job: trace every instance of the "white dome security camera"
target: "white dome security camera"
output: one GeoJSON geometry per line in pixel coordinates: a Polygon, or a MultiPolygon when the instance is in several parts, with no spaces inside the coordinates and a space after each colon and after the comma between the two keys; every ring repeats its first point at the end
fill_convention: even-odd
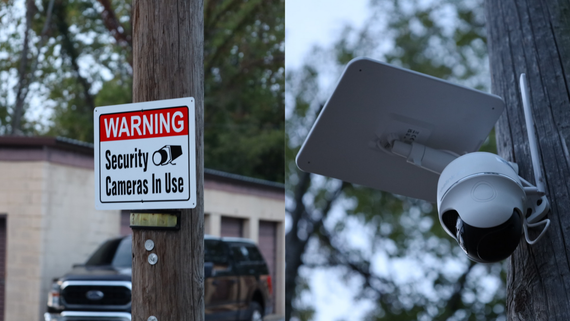
{"type": "Polygon", "coordinates": [[[510,256],[517,247],[523,232],[528,243],[533,244],[544,235],[550,224],[549,219],[541,220],[549,210],[549,204],[544,192],[544,187],[533,119],[529,101],[529,91],[526,81],[526,77],[523,73],[520,78],[520,85],[531,154],[537,188],[518,175],[518,166],[490,153],[478,152],[466,154],[450,162],[441,173],[437,187],[437,203],[439,218],[444,230],[456,240],[470,259],[477,262],[487,263],[500,261],[510,256]],[[536,239],[529,240],[527,226],[534,227],[545,224],[544,229],[536,239]]]}
{"type": "Polygon", "coordinates": [[[538,241],[548,229],[550,221],[544,218],[549,210],[529,99],[529,92],[525,76],[521,75],[520,84],[530,150],[535,178],[534,186],[518,175],[518,166],[494,154],[477,151],[504,110],[504,101],[499,97],[457,85],[425,75],[364,58],[357,58],[349,63],[331,96],[323,108],[298,154],[296,161],[301,170],[326,176],[392,193],[437,203],[439,219],[444,230],[456,240],[470,259],[477,262],[497,262],[510,256],[517,247],[523,234],[530,245],[538,241]],[[538,237],[530,241],[527,229],[541,224],[545,225],[538,237]]]}
{"type": "Polygon", "coordinates": [[[517,247],[524,230],[527,243],[532,244],[542,236],[549,226],[550,220],[540,221],[549,210],[549,204],[542,190],[533,186],[518,175],[518,166],[503,159],[495,154],[483,152],[473,152],[461,156],[453,155],[446,151],[436,150],[417,143],[410,144],[395,140],[389,143],[390,149],[385,151],[401,157],[407,158],[407,162],[429,171],[440,174],[437,186],[437,205],[440,222],[445,231],[457,241],[463,250],[471,260],[482,263],[498,262],[510,256],[517,247]],[[534,227],[543,224],[547,225],[535,240],[528,239],[527,226],[534,227]]]}
{"type": "Polygon", "coordinates": [[[518,245],[523,232],[523,225],[525,209],[527,198],[523,185],[515,171],[508,162],[494,154],[482,152],[477,152],[464,155],[454,160],[444,169],[439,178],[437,194],[437,204],[440,222],[446,232],[456,240],[469,258],[477,262],[485,263],[496,262],[504,259],[511,255],[518,245]]]}
{"type": "Polygon", "coordinates": [[[511,163],[494,154],[483,152],[472,152],[461,156],[447,151],[435,149],[413,141],[407,142],[396,134],[387,135],[385,142],[378,142],[378,148],[386,153],[406,158],[408,163],[439,175],[437,186],[437,204],[439,220],[445,231],[457,241],[463,250],[471,260],[483,263],[498,262],[510,256],[517,247],[523,232],[528,243],[532,244],[542,237],[550,224],[549,219],[541,220],[549,210],[549,204],[544,192],[544,187],[531,112],[528,100],[528,89],[524,73],[521,77],[521,88],[527,128],[537,187],[532,185],[518,175],[518,165],[511,163]],[[534,240],[529,239],[527,229],[542,224],[546,225],[540,235],[534,240]]]}
{"type": "Polygon", "coordinates": [[[528,89],[524,73],[521,77],[521,90],[523,94],[523,101],[537,188],[518,175],[518,166],[503,159],[495,154],[483,152],[472,152],[461,156],[445,151],[434,149],[415,142],[407,143],[395,135],[391,136],[385,147],[378,147],[385,152],[406,158],[408,163],[440,175],[437,186],[437,205],[440,223],[446,232],[456,240],[470,259],[477,262],[486,263],[498,262],[510,256],[517,247],[524,232],[527,243],[532,244],[542,237],[550,224],[549,219],[541,220],[549,210],[549,204],[545,195],[540,163],[535,138],[534,125],[528,99],[528,89]],[[536,239],[530,240],[527,232],[528,226],[533,227],[544,224],[544,229],[536,239]]]}

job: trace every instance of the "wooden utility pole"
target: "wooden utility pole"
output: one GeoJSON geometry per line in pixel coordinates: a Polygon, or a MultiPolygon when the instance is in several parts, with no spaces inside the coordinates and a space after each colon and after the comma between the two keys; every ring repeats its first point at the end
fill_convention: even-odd
{"type": "Polygon", "coordinates": [[[518,163],[521,177],[534,182],[518,79],[520,73],[527,73],[540,154],[546,181],[546,190],[551,208],[548,217],[551,221],[551,227],[542,239],[532,246],[522,240],[518,248],[510,258],[507,279],[507,314],[509,320],[570,320],[570,168],[570,99],[570,2],[553,0],[549,1],[528,0],[516,1],[486,0],[486,10],[489,51],[493,93],[503,97],[507,107],[496,127],[498,153],[506,159],[518,163]]]}
{"type": "Polygon", "coordinates": [[[179,231],[147,230],[133,229],[132,321],[147,321],[152,315],[159,321],[204,320],[203,215],[203,81],[203,0],[176,0],[146,1],[134,0],[132,13],[133,25],[133,101],[138,102],[185,97],[195,97],[196,139],[196,208],[181,210],[179,231]],[[145,241],[150,239],[155,243],[152,253],[156,253],[158,260],[155,265],[148,264],[149,252],[145,248],[145,241]]]}

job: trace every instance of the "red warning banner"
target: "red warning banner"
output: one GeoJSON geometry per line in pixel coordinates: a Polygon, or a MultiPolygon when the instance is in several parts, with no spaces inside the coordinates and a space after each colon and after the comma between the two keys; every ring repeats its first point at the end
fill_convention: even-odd
{"type": "Polygon", "coordinates": [[[139,111],[101,115],[99,121],[99,139],[101,142],[123,140],[148,138],[172,136],[188,135],[188,107],[177,107],[139,111]]]}

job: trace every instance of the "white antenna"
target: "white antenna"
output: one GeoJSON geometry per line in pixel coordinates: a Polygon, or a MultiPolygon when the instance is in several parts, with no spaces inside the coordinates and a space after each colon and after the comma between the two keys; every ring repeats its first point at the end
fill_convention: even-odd
{"type": "Polygon", "coordinates": [[[525,73],[520,74],[520,87],[522,96],[522,100],[525,117],[528,138],[535,179],[535,183],[539,194],[545,195],[545,186],[544,179],[542,175],[542,166],[539,154],[533,117],[530,100],[530,93],[525,73]]]}
{"type": "Polygon", "coordinates": [[[526,76],[523,72],[520,76],[520,86],[528,138],[535,179],[536,189],[535,193],[529,191],[533,189],[532,185],[521,178],[523,184],[532,186],[524,188],[527,190],[527,203],[531,210],[531,215],[525,218],[524,226],[524,232],[527,243],[533,244],[539,240],[546,232],[550,225],[550,219],[539,220],[546,215],[550,208],[548,200],[545,195],[545,183],[542,174],[542,165],[538,150],[538,146],[530,100],[530,92],[526,76]],[[533,240],[529,239],[528,227],[536,227],[540,225],[545,225],[543,231],[533,240]]]}

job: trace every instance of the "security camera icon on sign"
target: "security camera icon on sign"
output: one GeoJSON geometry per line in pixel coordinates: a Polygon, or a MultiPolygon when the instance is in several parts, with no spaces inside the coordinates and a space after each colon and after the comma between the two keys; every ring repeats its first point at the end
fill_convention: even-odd
{"type": "Polygon", "coordinates": [[[152,157],[153,163],[157,166],[162,166],[170,164],[176,165],[173,161],[182,155],[182,147],[179,145],[165,145],[165,146],[154,152],[152,157]]]}

